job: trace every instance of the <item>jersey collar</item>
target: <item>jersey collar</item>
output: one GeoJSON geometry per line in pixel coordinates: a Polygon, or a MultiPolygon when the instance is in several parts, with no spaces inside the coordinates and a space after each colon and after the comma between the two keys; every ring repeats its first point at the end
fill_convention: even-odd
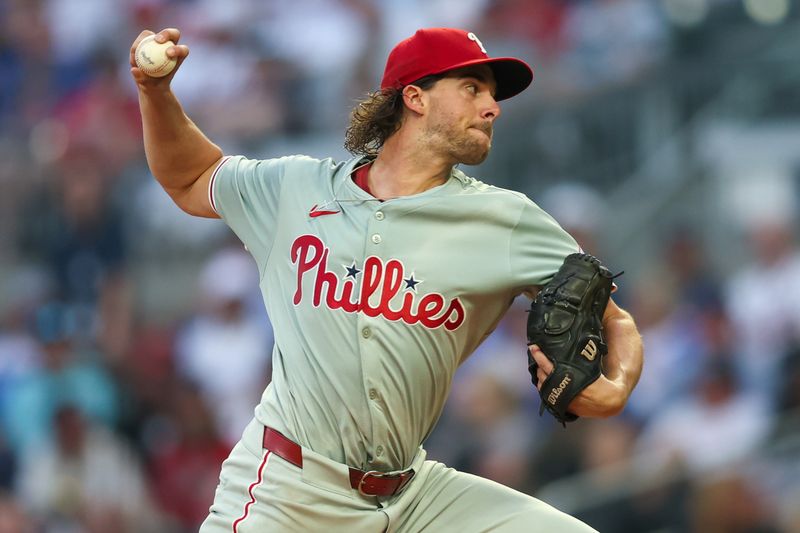
{"type": "MultiPolygon", "coordinates": [[[[337,199],[372,201],[380,201],[357,185],[350,176],[358,169],[373,162],[375,158],[367,156],[357,156],[346,162],[341,168],[335,180],[335,186],[337,199]]],[[[395,198],[384,202],[398,202],[421,198],[433,197],[451,193],[465,185],[469,182],[469,178],[461,171],[454,167],[451,171],[449,178],[442,184],[417,194],[395,198]]]]}

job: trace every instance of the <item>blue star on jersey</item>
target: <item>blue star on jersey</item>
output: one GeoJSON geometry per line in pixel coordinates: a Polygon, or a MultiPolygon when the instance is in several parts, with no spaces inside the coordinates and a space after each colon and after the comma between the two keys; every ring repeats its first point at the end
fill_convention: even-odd
{"type": "Polygon", "coordinates": [[[354,261],[352,265],[353,266],[345,266],[343,265],[346,270],[347,270],[347,274],[345,278],[351,277],[355,279],[357,275],[362,271],[357,268],[355,261],[354,261]]]}
{"type": "Polygon", "coordinates": [[[416,285],[422,282],[420,281],[422,280],[416,280],[414,277],[414,273],[412,273],[409,277],[409,278],[404,279],[405,285],[406,283],[405,290],[412,290],[417,293],[416,285]]]}

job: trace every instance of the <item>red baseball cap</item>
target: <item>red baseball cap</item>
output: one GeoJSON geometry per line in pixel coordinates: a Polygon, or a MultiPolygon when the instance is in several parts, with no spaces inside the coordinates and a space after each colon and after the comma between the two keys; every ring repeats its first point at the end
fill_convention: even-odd
{"type": "Polygon", "coordinates": [[[393,88],[398,89],[424,77],[468,66],[485,64],[492,68],[497,84],[495,100],[499,101],[513,96],[521,92],[532,82],[533,72],[530,66],[520,59],[509,57],[490,58],[480,40],[473,33],[461,29],[445,28],[427,28],[418,30],[414,35],[398,43],[389,54],[381,84],[381,89],[393,88]]]}

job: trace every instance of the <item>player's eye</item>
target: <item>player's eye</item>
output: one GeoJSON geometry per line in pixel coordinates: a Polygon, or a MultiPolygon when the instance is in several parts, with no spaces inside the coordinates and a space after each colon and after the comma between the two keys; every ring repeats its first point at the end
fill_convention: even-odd
{"type": "Polygon", "coordinates": [[[471,93],[473,94],[477,94],[478,92],[478,87],[474,83],[470,83],[466,85],[466,89],[471,93]]]}

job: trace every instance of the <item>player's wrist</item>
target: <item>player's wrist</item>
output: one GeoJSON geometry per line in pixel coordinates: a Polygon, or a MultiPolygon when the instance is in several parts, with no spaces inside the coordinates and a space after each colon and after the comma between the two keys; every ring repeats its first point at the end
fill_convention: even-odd
{"type": "Polygon", "coordinates": [[[143,97],[152,102],[156,102],[162,100],[174,99],[174,97],[170,84],[164,80],[158,79],[153,81],[152,77],[144,80],[136,80],[136,85],[140,95],[140,98],[143,97]]]}
{"type": "Polygon", "coordinates": [[[611,380],[602,375],[596,381],[582,391],[570,404],[568,411],[580,417],[606,418],[619,414],[624,407],[627,400],[627,395],[623,384],[615,380],[611,380]]]}

